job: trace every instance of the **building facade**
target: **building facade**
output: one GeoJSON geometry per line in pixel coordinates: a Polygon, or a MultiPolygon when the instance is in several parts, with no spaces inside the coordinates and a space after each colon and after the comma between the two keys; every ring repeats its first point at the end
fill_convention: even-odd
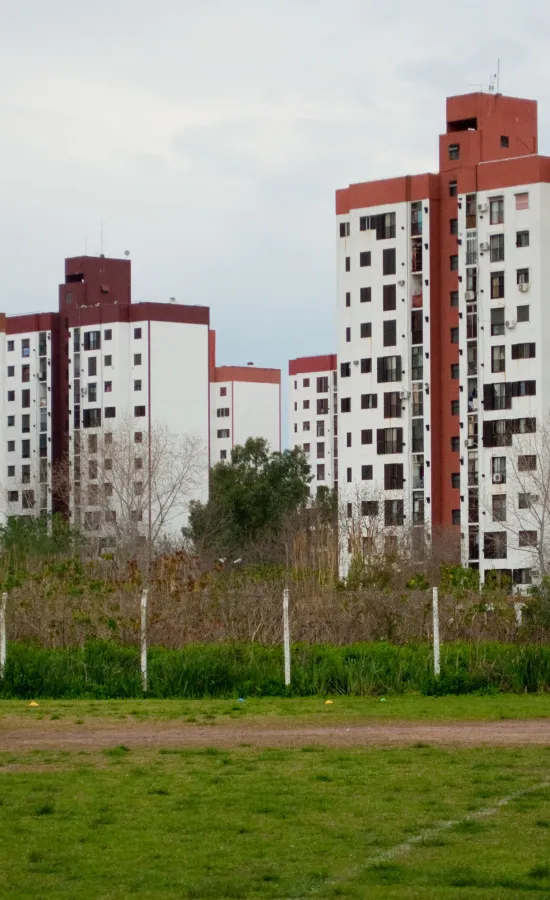
{"type": "Polygon", "coordinates": [[[303,450],[309,463],[311,477],[310,490],[314,497],[320,488],[332,490],[338,490],[338,402],[337,393],[338,385],[337,362],[336,354],[331,354],[312,357],[305,357],[289,360],[290,443],[303,450]]]}
{"type": "MultiPolygon", "coordinates": [[[[376,517],[391,547],[400,534],[419,547],[438,530],[460,541],[463,562],[482,571],[504,572],[520,585],[531,581],[536,528],[529,526],[529,512],[517,515],[525,493],[512,487],[511,474],[523,471],[526,444],[543,426],[550,403],[549,374],[544,363],[549,319],[542,302],[547,263],[544,250],[549,208],[550,159],[538,156],[537,103],[493,94],[476,93],[447,99],[447,130],[440,138],[440,172],[353,185],[336,193],[338,298],[339,428],[340,500],[351,519],[359,512],[359,526],[349,531],[365,547],[372,538],[371,520],[376,517]]],[[[343,555],[344,572],[349,561],[350,541],[343,555]]]]}

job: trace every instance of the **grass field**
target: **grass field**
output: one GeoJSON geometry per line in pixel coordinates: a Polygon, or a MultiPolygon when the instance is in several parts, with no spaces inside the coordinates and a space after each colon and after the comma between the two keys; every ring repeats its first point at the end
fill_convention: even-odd
{"type": "MultiPolygon", "coordinates": [[[[134,895],[155,900],[230,898],[401,898],[506,900],[527,894],[550,898],[550,748],[456,749],[417,744],[389,749],[301,747],[295,750],[237,746],[232,750],[112,749],[103,751],[0,753],[0,896],[16,900],[54,900],[77,897],[92,900],[122,900],[134,895]]],[[[0,730],[9,722],[27,721],[37,728],[54,716],[75,727],[86,719],[148,717],[151,721],[180,717],[192,724],[209,722],[215,728],[237,716],[258,720],[289,716],[294,724],[328,718],[353,723],[366,717],[430,721],[549,717],[550,701],[546,696],[506,697],[401,697],[385,702],[337,697],[328,709],[321,700],[256,700],[237,706],[233,701],[44,702],[32,710],[21,700],[0,703],[0,730]]]]}

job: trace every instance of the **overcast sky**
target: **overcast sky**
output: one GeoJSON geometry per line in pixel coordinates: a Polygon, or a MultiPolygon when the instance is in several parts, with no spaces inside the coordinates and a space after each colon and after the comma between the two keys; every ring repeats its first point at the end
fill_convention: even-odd
{"type": "Polygon", "coordinates": [[[92,3],[75,0],[3,0],[0,36],[0,270],[1,308],[9,313],[55,308],[65,256],[99,252],[102,218],[105,254],[115,256],[132,251],[134,300],[167,300],[209,305],[218,337],[218,363],[286,366],[290,357],[330,352],[335,348],[334,190],[347,183],[437,169],[437,135],[444,129],[445,95],[468,92],[488,80],[500,56],[502,92],[539,99],[542,153],[550,152],[550,83],[547,77],[550,10],[546,0],[441,3],[432,0],[237,0],[96,0],[92,3]]]}

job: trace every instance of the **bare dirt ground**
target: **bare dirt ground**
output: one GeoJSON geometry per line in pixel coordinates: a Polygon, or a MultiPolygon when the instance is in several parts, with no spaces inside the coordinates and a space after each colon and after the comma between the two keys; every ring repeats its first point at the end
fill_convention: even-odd
{"type": "Polygon", "coordinates": [[[330,747],[403,746],[418,743],[467,747],[482,746],[507,746],[550,745],[550,719],[492,722],[458,722],[446,724],[420,723],[374,723],[363,725],[313,727],[305,725],[271,722],[229,723],[221,725],[196,725],[179,722],[93,721],[84,724],[37,721],[14,725],[0,724],[0,751],[67,750],[100,750],[124,745],[132,749],[181,748],[237,748],[242,746],[291,748],[315,744],[330,747]]]}

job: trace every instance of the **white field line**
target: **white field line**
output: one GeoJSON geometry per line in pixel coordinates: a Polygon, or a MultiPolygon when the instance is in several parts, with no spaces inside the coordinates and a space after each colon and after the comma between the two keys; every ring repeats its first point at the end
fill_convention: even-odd
{"type": "Polygon", "coordinates": [[[516,791],[498,801],[492,806],[483,808],[468,814],[460,819],[445,821],[423,831],[404,842],[393,846],[379,854],[352,868],[337,878],[322,883],[306,893],[300,900],[305,900],[321,890],[350,880],[369,868],[393,859],[398,856],[408,852],[418,845],[440,834],[464,823],[495,815],[503,808],[515,800],[536,792],[536,791],[550,787],[550,779],[516,791]]]}

